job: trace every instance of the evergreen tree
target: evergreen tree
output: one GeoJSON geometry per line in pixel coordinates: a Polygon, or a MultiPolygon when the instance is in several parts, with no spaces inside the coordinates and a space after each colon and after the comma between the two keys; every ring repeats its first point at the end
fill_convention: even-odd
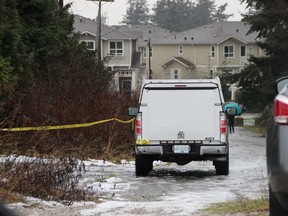
{"type": "Polygon", "coordinates": [[[199,0],[199,1],[193,9],[192,14],[193,12],[193,22],[192,27],[196,27],[212,23],[214,21],[213,18],[213,12],[214,12],[216,7],[214,1],[208,0],[199,0]]]}
{"type": "Polygon", "coordinates": [[[287,60],[288,56],[288,45],[287,41],[288,35],[288,17],[287,12],[288,6],[288,2],[284,0],[267,1],[263,0],[244,0],[241,2],[246,2],[252,11],[245,15],[243,20],[251,25],[250,32],[258,32],[258,45],[264,50],[267,55],[264,57],[257,58],[252,56],[249,61],[249,63],[241,73],[232,77],[234,82],[239,82],[239,86],[241,89],[239,100],[248,105],[250,109],[258,110],[262,110],[264,106],[272,102],[275,94],[274,91],[274,84],[276,79],[284,75],[288,75],[288,64],[287,60]],[[253,97],[253,101],[249,100],[253,97]],[[254,97],[255,93],[257,96],[254,97]]]}
{"type": "Polygon", "coordinates": [[[178,32],[189,29],[191,25],[190,25],[192,21],[192,12],[194,5],[188,0],[160,0],[158,1],[157,1],[153,8],[152,22],[157,26],[178,32]]]}
{"type": "MultiPolygon", "coordinates": [[[[88,92],[107,88],[110,77],[104,67],[103,62],[96,62],[95,55],[96,54],[79,45],[79,37],[73,33],[73,15],[68,13],[69,5],[60,8],[57,0],[0,0],[0,101],[0,115],[2,114],[6,104],[11,100],[12,94],[22,92],[18,95],[26,95],[31,98],[35,93],[35,87],[45,89],[46,96],[52,97],[63,91],[68,92],[72,92],[71,88],[75,89],[76,77],[82,77],[81,82],[82,83],[86,82],[83,77],[89,79],[88,84],[83,84],[88,92]]],[[[17,106],[19,105],[17,99],[13,98],[17,106]]],[[[13,108],[12,104],[9,108],[13,108]]]]}
{"type": "Polygon", "coordinates": [[[231,14],[225,14],[225,11],[227,7],[228,3],[221,5],[217,8],[214,0],[199,0],[195,7],[193,11],[193,27],[196,27],[212,23],[218,21],[224,21],[229,20],[227,19],[233,15],[231,14]]]}
{"type": "Polygon", "coordinates": [[[9,62],[14,69],[14,75],[19,75],[24,69],[24,63],[25,55],[23,49],[24,45],[22,41],[22,36],[21,38],[22,30],[21,25],[17,8],[17,4],[15,0],[8,1],[6,0],[0,0],[0,11],[1,15],[0,20],[0,56],[4,59],[9,62]]]}
{"type": "Polygon", "coordinates": [[[32,63],[30,68],[31,76],[26,76],[22,83],[23,86],[42,85],[46,88],[51,97],[56,95],[65,88],[70,89],[75,83],[75,77],[79,76],[83,73],[86,78],[92,79],[90,83],[95,83],[92,85],[85,85],[92,91],[99,87],[98,83],[107,87],[108,73],[104,73],[103,62],[96,62],[95,53],[81,48],[78,36],[73,33],[73,26],[74,18],[68,11],[70,5],[67,5],[63,8],[58,6],[58,1],[52,0],[25,0],[27,1],[16,0],[19,2],[18,7],[19,16],[23,27],[22,34],[23,41],[27,48],[27,53],[32,57],[32,63]],[[77,66],[77,72],[72,69],[76,67],[74,59],[84,56],[88,59],[85,61],[81,60],[77,66]]]}
{"type": "Polygon", "coordinates": [[[28,59],[26,54],[24,50],[24,45],[22,41],[21,33],[22,31],[18,13],[16,0],[0,0],[0,58],[0,114],[2,113],[5,105],[9,100],[17,84],[17,82],[23,75],[23,74],[27,68],[28,63],[28,59]]]}
{"type": "Polygon", "coordinates": [[[149,22],[150,17],[149,14],[149,9],[147,5],[147,0],[128,0],[128,8],[126,11],[126,16],[125,14],[122,23],[126,24],[137,25],[144,24],[148,24],[149,22]]]}
{"type": "Polygon", "coordinates": [[[226,3],[224,4],[219,6],[219,8],[214,11],[213,14],[213,21],[226,21],[230,18],[229,17],[233,16],[233,14],[225,14],[225,11],[228,5],[228,3],[226,3]]]}
{"type": "Polygon", "coordinates": [[[232,15],[228,15],[224,13],[227,7],[227,3],[216,8],[214,0],[200,0],[196,3],[194,3],[189,0],[160,0],[156,2],[153,8],[152,22],[156,25],[161,27],[179,32],[196,27],[207,24],[217,21],[224,21],[228,19],[232,15]]]}
{"type": "Polygon", "coordinates": [[[24,1],[18,0],[18,11],[21,19],[21,23],[23,27],[22,36],[23,34],[23,41],[27,47],[28,51],[33,57],[33,61],[37,62],[40,66],[45,68],[45,64],[49,59],[49,58],[62,56],[64,48],[68,46],[71,40],[71,35],[73,31],[73,16],[68,13],[67,8],[60,9],[58,5],[58,1],[52,0],[30,0],[24,1]]]}

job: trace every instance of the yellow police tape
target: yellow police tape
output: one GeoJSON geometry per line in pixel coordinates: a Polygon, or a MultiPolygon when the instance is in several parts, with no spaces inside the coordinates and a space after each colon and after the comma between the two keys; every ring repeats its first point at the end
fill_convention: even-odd
{"type": "Polygon", "coordinates": [[[6,128],[0,129],[0,131],[9,131],[13,132],[22,131],[27,131],[38,130],[36,131],[45,130],[50,130],[69,129],[76,128],[89,127],[95,125],[112,121],[116,121],[124,124],[131,123],[133,129],[134,124],[133,123],[135,118],[131,119],[126,121],[115,118],[110,118],[112,119],[108,119],[94,122],[77,124],[62,125],[54,126],[49,126],[31,127],[26,127],[10,128],[6,128]]]}

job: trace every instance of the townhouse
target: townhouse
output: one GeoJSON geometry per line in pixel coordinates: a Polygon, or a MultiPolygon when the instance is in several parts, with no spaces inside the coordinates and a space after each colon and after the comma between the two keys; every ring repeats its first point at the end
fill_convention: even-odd
{"type": "MultiPolygon", "coordinates": [[[[109,26],[102,24],[101,43],[102,58],[109,56],[109,61],[105,63],[107,68],[115,73],[114,79],[120,92],[127,92],[136,91],[141,86],[142,80],[150,78],[155,79],[185,79],[210,78],[224,74],[230,74],[239,73],[244,67],[251,55],[258,57],[265,55],[256,42],[257,33],[247,34],[249,30],[249,25],[240,21],[226,22],[217,22],[178,33],[155,26],[133,25],[135,26],[109,26]]],[[[85,42],[88,49],[95,50],[96,33],[97,25],[96,21],[76,15],[74,17],[74,29],[81,34],[81,42],[85,42]]],[[[235,93],[236,87],[231,85],[232,99],[235,93]]]]}
{"type": "Polygon", "coordinates": [[[230,22],[216,22],[210,25],[206,25],[179,33],[175,33],[171,36],[153,40],[151,42],[153,49],[152,62],[154,74],[153,78],[167,79],[206,78],[213,77],[217,75],[239,73],[248,61],[249,56],[253,55],[258,57],[264,54],[257,44],[256,38],[257,33],[247,34],[250,26],[243,22],[238,21],[230,22]]]}
{"type": "MultiPolygon", "coordinates": [[[[102,23],[101,28],[101,58],[103,59],[108,57],[109,61],[104,63],[108,70],[114,72],[114,80],[117,87],[120,92],[130,92],[135,91],[141,86],[142,80],[146,78],[148,61],[147,55],[149,55],[147,50],[148,42],[145,38],[156,38],[161,36],[166,33],[170,33],[170,31],[158,27],[152,26],[108,26],[102,23]]],[[[96,43],[97,22],[88,18],[83,17],[79,15],[74,15],[74,31],[80,34],[80,43],[86,43],[87,49],[95,51],[96,43]]]]}

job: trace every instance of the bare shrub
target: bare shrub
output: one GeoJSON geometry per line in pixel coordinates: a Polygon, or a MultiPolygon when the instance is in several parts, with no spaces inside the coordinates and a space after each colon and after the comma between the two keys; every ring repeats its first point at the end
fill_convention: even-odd
{"type": "MultiPolygon", "coordinates": [[[[134,133],[130,124],[123,124],[116,121],[109,122],[88,127],[61,130],[39,131],[13,132],[1,132],[0,139],[0,153],[5,155],[10,154],[25,155],[29,156],[63,158],[55,163],[55,162],[39,159],[24,161],[20,163],[16,163],[12,160],[3,162],[0,166],[0,196],[9,201],[15,193],[39,198],[49,200],[55,200],[68,205],[75,201],[82,200],[97,199],[97,191],[92,191],[88,188],[79,188],[78,182],[84,170],[76,162],[76,158],[81,159],[89,157],[116,161],[124,158],[128,159],[133,157],[134,151],[134,133]]],[[[127,116],[128,106],[135,105],[136,99],[125,96],[115,92],[104,92],[88,96],[84,100],[80,94],[76,95],[73,102],[67,99],[65,94],[59,94],[52,97],[45,97],[41,92],[33,92],[38,95],[36,100],[28,94],[21,101],[3,121],[2,127],[17,127],[51,125],[59,125],[81,123],[103,120],[104,119],[117,118],[123,120],[127,120],[132,117],[127,116]]]]}
{"type": "MultiPolygon", "coordinates": [[[[51,82],[40,82],[36,85],[15,94],[9,111],[3,119],[2,127],[9,128],[16,127],[62,125],[94,122],[114,118],[125,120],[132,119],[127,115],[128,107],[137,104],[137,98],[121,94],[119,92],[111,90],[107,83],[103,86],[93,88],[95,82],[90,82],[91,74],[77,72],[77,76],[72,73],[69,82],[65,79],[61,81],[57,81],[58,85],[51,87],[51,82]]],[[[5,145],[0,151],[34,156],[43,155],[55,155],[59,156],[68,154],[80,158],[87,157],[100,158],[104,157],[109,158],[124,156],[127,158],[131,158],[134,152],[133,143],[134,134],[132,130],[131,124],[125,124],[114,121],[88,127],[60,130],[38,131],[14,132],[2,132],[2,136],[6,136],[4,140],[0,137],[5,145]]],[[[68,79],[68,75],[63,77],[68,79]]]]}
{"type": "MultiPolygon", "coordinates": [[[[128,106],[135,106],[137,102],[137,97],[120,94],[112,83],[112,74],[105,69],[104,63],[95,61],[95,53],[88,52],[83,53],[71,48],[63,58],[53,59],[46,59],[46,67],[42,69],[32,69],[28,78],[20,83],[17,90],[8,104],[4,113],[0,118],[0,128],[31,127],[77,124],[95,122],[107,119],[116,118],[123,120],[132,119],[127,114],[128,106]]],[[[5,198],[15,192],[36,197],[63,201],[83,200],[90,196],[91,191],[79,189],[76,184],[81,176],[80,170],[75,175],[74,158],[81,159],[89,157],[116,160],[120,157],[128,159],[133,157],[134,149],[133,141],[134,135],[130,124],[125,124],[115,121],[111,121],[89,127],[55,130],[38,130],[15,132],[0,132],[0,154],[11,154],[33,156],[41,158],[50,158],[51,156],[64,159],[58,162],[40,161],[26,161],[19,163],[7,160],[0,169],[0,189],[3,185],[3,194],[5,198]]]]}
{"type": "Polygon", "coordinates": [[[75,201],[85,200],[89,200],[96,197],[96,196],[93,192],[83,188],[78,188],[78,182],[85,170],[84,166],[75,159],[69,158],[61,158],[61,160],[51,160],[36,158],[28,158],[24,159],[13,157],[1,163],[0,174],[0,186],[2,189],[2,198],[5,200],[10,200],[13,194],[17,193],[47,200],[54,200],[66,204],[71,204],[75,201]]]}
{"type": "MultiPolygon", "coordinates": [[[[127,158],[131,157],[134,151],[133,144],[134,133],[132,129],[132,123],[125,124],[115,121],[111,121],[105,123],[99,124],[89,127],[70,129],[43,131],[11,132],[2,132],[6,139],[1,141],[5,143],[3,151],[12,153],[16,151],[19,154],[34,156],[53,154],[59,156],[68,154],[80,158],[87,157],[98,158],[106,157],[111,159],[120,155],[127,158]]],[[[114,118],[125,120],[132,119],[127,114],[128,106],[134,103],[132,98],[116,93],[103,93],[99,95],[94,95],[93,99],[88,99],[84,100],[80,98],[71,103],[61,97],[54,97],[50,104],[46,101],[39,99],[39,103],[33,102],[30,109],[26,109],[28,101],[21,106],[17,111],[23,116],[19,117],[15,121],[9,120],[13,123],[22,118],[26,120],[18,124],[9,125],[8,127],[14,127],[52,125],[61,125],[94,122],[114,118]]]]}

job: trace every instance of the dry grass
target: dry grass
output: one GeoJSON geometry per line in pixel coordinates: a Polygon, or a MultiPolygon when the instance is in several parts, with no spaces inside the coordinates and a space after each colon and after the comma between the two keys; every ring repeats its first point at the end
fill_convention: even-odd
{"type": "Polygon", "coordinates": [[[266,198],[265,200],[261,199],[252,200],[244,199],[246,200],[242,200],[233,202],[226,202],[214,204],[203,211],[209,214],[208,215],[214,214],[221,215],[248,215],[263,216],[267,216],[269,207],[268,205],[268,201],[266,198]]]}

